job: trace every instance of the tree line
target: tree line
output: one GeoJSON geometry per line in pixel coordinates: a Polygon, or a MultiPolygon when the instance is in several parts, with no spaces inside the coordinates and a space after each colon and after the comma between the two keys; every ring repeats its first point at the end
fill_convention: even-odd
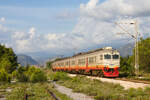
{"type": "Polygon", "coordinates": [[[31,66],[29,65],[25,67],[26,66],[22,66],[17,63],[17,57],[12,48],[8,48],[3,45],[0,44],[0,82],[9,82],[13,79],[14,80],[16,79],[17,81],[24,82],[42,82],[47,80],[47,77],[44,72],[39,68],[35,68],[37,67],[31,66]]]}
{"type": "MultiPolygon", "coordinates": [[[[139,63],[139,72],[140,72],[139,74],[141,75],[145,73],[150,73],[150,38],[142,39],[142,37],[138,43],[139,49],[138,47],[139,55],[138,53],[139,57],[139,61],[138,59],[139,63]]],[[[134,71],[135,73],[134,63],[135,65],[135,56],[134,51],[135,53],[135,47],[133,50],[133,55],[129,56],[122,58],[124,57],[121,57],[120,62],[120,71],[124,73],[125,73],[125,74],[130,76],[131,75],[135,75],[134,71]]]]}

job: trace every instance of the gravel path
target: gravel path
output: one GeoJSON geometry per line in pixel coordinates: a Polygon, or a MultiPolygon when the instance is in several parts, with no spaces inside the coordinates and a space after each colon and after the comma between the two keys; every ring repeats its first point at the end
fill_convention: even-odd
{"type": "Polygon", "coordinates": [[[118,80],[106,78],[95,77],[91,76],[87,76],[87,78],[95,79],[99,80],[103,82],[109,82],[117,84],[119,84],[125,88],[125,89],[134,88],[144,88],[149,86],[150,88],[150,84],[138,83],[128,81],[118,80]]]}
{"type": "Polygon", "coordinates": [[[69,97],[74,99],[72,100],[95,100],[93,98],[82,93],[76,93],[72,92],[72,89],[67,88],[63,86],[57,85],[59,84],[54,83],[55,86],[58,91],[62,93],[67,95],[69,97]]]}

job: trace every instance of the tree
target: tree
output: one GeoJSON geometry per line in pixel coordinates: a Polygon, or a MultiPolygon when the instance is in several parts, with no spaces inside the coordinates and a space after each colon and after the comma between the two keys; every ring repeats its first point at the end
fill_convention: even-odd
{"type": "Polygon", "coordinates": [[[122,74],[126,74],[124,75],[129,76],[134,74],[134,67],[132,65],[132,57],[128,57],[130,56],[126,57],[122,58],[124,57],[120,57],[120,71],[124,73],[122,74]]]}
{"type": "MultiPolygon", "coordinates": [[[[138,42],[139,48],[139,62],[140,70],[146,72],[150,72],[150,38],[146,38],[148,39],[142,39],[138,42]]],[[[134,60],[134,54],[133,56],[133,62],[134,60]]]]}
{"type": "Polygon", "coordinates": [[[0,82],[10,82],[11,80],[11,78],[7,72],[3,69],[1,69],[0,72],[0,82]]]}
{"type": "Polygon", "coordinates": [[[52,67],[51,63],[52,65],[52,61],[48,61],[47,63],[46,61],[46,67],[50,69],[52,67]]]}
{"type": "Polygon", "coordinates": [[[12,48],[7,48],[3,45],[0,45],[0,69],[5,69],[8,73],[12,73],[17,67],[18,63],[17,62],[17,57],[15,53],[13,52],[12,48]]]}
{"type": "Polygon", "coordinates": [[[32,73],[30,77],[30,81],[35,83],[36,82],[43,82],[47,80],[47,78],[43,71],[38,68],[36,68],[33,73],[32,73]]]}
{"type": "Polygon", "coordinates": [[[29,79],[27,72],[27,68],[25,67],[20,66],[19,68],[18,66],[17,72],[14,73],[17,75],[15,75],[18,81],[23,82],[27,82],[29,79]]]}

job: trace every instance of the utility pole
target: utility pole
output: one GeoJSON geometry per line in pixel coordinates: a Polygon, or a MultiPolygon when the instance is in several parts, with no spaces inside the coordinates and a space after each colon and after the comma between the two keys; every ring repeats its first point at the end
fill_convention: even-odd
{"type": "Polygon", "coordinates": [[[135,74],[138,75],[139,75],[139,57],[138,44],[138,34],[139,36],[138,28],[138,24],[137,20],[131,20],[131,22],[116,22],[115,24],[120,27],[123,31],[134,39],[135,43],[135,51],[134,49],[135,57],[135,66],[134,64],[135,70],[135,74]],[[123,27],[120,25],[126,25],[124,24],[129,25],[134,25],[134,29],[135,31],[134,35],[132,34],[127,30],[123,27]]]}

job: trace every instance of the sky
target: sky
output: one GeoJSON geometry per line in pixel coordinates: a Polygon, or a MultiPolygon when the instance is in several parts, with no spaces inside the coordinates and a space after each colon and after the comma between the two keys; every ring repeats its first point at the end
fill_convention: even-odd
{"type": "MultiPolygon", "coordinates": [[[[0,0],[0,43],[5,45],[14,49],[17,54],[20,53],[26,54],[38,52],[48,52],[52,55],[61,55],[69,53],[73,53],[86,50],[88,49],[92,49],[104,46],[112,46],[117,47],[129,43],[133,42],[133,39],[128,35],[123,32],[114,22],[129,23],[132,21],[137,21],[139,25],[138,26],[140,36],[145,38],[150,36],[150,1],[146,0],[0,0]],[[120,35],[116,34],[118,33],[123,33],[120,35]]],[[[135,33],[134,26],[129,24],[121,24],[121,26],[131,33],[133,34],[135,33]]]]}

